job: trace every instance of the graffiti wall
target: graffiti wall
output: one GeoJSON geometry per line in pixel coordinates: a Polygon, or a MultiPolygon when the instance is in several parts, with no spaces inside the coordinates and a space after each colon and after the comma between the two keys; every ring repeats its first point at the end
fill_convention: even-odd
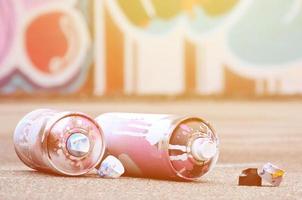
{"type": "Polygon", "coordinates": [[[31,94],[38,92],[61,93],[71,93],[79,91],[85,85],[92,60],[92,42],[89,29],[88,17],[85,15],[86,5],[82,3],[81,5],[75,1],[69,0],[48,0],[39,1],[35,0],[0,0],[0,88],[1,94],[10,94],[18,92],[31,94]]]}
{"type": "Polygon", "coordinates": [[[287,95],[302,94],[302,0],[296,0],[177,0],[30,0],[0,0],[0,95],[22,94],[31,95],[39,93],[50,94],[85,94],[93,96],[114,95],[183,95],[187,94],[237,96],[287,95]]]}

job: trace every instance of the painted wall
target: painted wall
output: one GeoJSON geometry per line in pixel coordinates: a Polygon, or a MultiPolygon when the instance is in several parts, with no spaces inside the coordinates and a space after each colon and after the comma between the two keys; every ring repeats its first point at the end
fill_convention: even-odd
{"type": "Polygon", "coordinates": [[[187,0],[37,0],[0,0],[0,82],[0,95],[22,94],[31,95],[38,93],[55,94],[87,94],[92,96],[115,95],[172,95],[189,94],[239,96],[287,95],[302,94],[302,0],[187,0]]]}

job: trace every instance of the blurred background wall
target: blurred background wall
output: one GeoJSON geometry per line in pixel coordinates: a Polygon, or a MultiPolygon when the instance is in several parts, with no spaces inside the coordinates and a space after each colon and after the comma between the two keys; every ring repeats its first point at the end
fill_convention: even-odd
{"type": "Polygon", "coordinates": [[[296,0],[101,0],[0,0],[0,96],[8,96],[19,94],[31,96],[38,94],[106,96],[107,95],[193,95],[244,96],[292,95],[302,95],[302,0],[296,0]]]}

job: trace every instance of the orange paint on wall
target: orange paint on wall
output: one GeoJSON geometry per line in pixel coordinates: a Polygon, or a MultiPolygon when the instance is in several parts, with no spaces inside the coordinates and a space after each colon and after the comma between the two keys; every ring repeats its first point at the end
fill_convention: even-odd
{"type": "Polygon", "coordinates": [[[224,73],[225,81],[224,86],[225,84],[224,94],[227,96],[255,96],[256,92],[256,84],[255,80],[243,77],[230,70],[228,67],[224,67],[224,73]]]}
{"type": "Polygon", "coordinates": [[[68,47],[68,43],[67,39],[62,30],[60,25],[61,21],[60,20],[64,17],[62,13],[58,12],[56,12],[49,14],[45,14],[36,19],[28,26],[25,37],[26,49],[29,57],[34,66],[42,72],[47,73],[54,73],[50,66],[51,59],[58,57],[64,57],[67,51],[68,47]]]}
{"type": "Polygon", "coordinates": [[[107,10],[105,8],[105,30],[106,64],[106,94],[112,95],[117,94],[123,94],[124,86],[124,48],[124,40],[122,32],[118,28],[116,24],[115,24],[107,10]]]}
{"type": "Polygon", "coordinates": [[[189,42],[190,41],[185,41],[185,65],[184,63],[185,71],[184,69],[185,77],[185,93],[194,93],[196,88],[196,49],[193,43],[189,42]]]}

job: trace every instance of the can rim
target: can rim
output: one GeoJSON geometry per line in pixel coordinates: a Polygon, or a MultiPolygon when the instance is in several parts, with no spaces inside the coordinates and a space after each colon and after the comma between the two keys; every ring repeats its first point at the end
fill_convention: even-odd
{"type": "Polygon", "coordinates": [[[43,153],[44,154],[46,155],[46,158],[52,169],[59,173],[63,175],[74,176],[79,176],[87,173],[97,166],[101,161],[105,153],[105,146],[104,133],[99,124],[91,117],[83,113],[79,112],[76,112],[66,111],[64,112],[60,112],[58,113],[54,116],[47,122],[44,130],[45,134],[43,136],[41,140],[43,153]],[[78,116],[83,117],[91,121],[97,128],[102,139],[102,142],[101,140],[102,146],[101,153],[97,161],[92,167],[85,170],[79,173],[73,173],[67,172],[58,168],[53,162],[48,152],[48,147],[47,143],[48,141],[48,137],[52,128],[54,127],[54,125],[62,119],[71,116],[78,116]]]}
{"type": "MultiPolygon", "coordinates": [[[[197,119],[199,120],[211,129],[212,132],[217,140],[218,141],[217,146],[219,146],[219,139],[215,129],[213,127],[208,121],[201,117],[195,115],[191,116],[189,115],[185,115],[176,118],[177,122],[173,125],[171,127],[169,130],[169,133],[165,139],[166,140],[165,142],[167,146],[169,146],[170,142],[170,140],[177,127],[182,123],[187,120],[193,119],[197,119]]],[[[169,149],[167,148],[165,151],[167,160],[171,168],[176,176],[185,180],[191,181],[195,181],[200,179],[201,176],[194,178],[189,178],[182,175],[178,173],[178,172],[174,167],[172,164],[170,159],[169,158],[169,149]]],[[[219,155],[219,151],[217,151],[218,156],[219,155]]],[[[217,162],[217,158],[216,161],[214,162],[217,162]]],[[[207,172],[208,173],[211,169],[207,172]]]]}

